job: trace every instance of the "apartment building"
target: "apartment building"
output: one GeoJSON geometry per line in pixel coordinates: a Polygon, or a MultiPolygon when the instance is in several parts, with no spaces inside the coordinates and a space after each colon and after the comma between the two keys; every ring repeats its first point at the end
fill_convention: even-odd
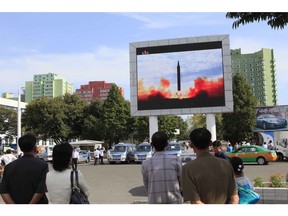
{"type": "Polygon", "coordinates": [[[233,50],[231,50],[232,68],[232,74],[239,73],[243,75],[245,80],[250,84],[253,94],[257,98],[258,102],[258,106],[273,106],[277,105],[277,95],[276,74],[275,61],[273,49],[264,48],[259,51],[253,53],[243,54],[241,52],[241,48],[233,50]]]}
{"type": "Polygon", "coordinates": [[[27,81],[25,84],[25,102],[29,103],[31,101],[42,96],[53,97],[62,96],[66,94],[66,93],[71,94],[73,94],[73,84],[68,82],[62,77],[56,74],[52,73],[47,73],[49,74],[38,74],[33,76],[33,81],[27,81]]]}

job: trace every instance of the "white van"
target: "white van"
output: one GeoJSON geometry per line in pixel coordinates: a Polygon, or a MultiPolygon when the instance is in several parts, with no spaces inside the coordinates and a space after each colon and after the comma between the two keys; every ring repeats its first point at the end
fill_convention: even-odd
{"type": "Polygon", "coordinates": [[[108,158],[107,158],[110,164],[118,162],[120,163],[124,162],[128,163],[133,162],[135,161],[134,152],[136,149],[136,144],[119,143],[114,146],[114,149],[112,149],[109,151],[108,158]]]}

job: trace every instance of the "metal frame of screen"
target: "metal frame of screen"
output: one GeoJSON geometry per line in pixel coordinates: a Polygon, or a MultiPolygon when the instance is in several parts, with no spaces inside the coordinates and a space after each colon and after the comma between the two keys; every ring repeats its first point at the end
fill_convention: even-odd
{"type": "MultiPolygon", "coordinates": [[[[131,110],[131,116],[137,116],[180,115],[186,115],[200,113],[206,114],[211,113],[216,113],[233,112],[232,76],[229,35],[213,35],[209,36],[204,36],[180,38],[134,42],[129,44],[130,64],[130,88],[131,110]],[[163,61],[164,57],[172,59],[181,55],[186,55],[193,59],[190,55],[199,54],[201,57],[202,65],[211,64],[212,57],[205,59],[205,55],[209,56],[211,53],[216,52],[218,56],[221,55],[221,65],[218,64],[218,71],[221,70],[220,78],[222,82],[222,86],[217,86],[221,93],[221,96],[215,96],[211,99],[206,91],[200,91],[195,87],[197,84],[195,80],[192,88],[185,87],[184,82],[191,77],[196,76],[195,74],[201,74],[200,70],[194,73],[189,71],[185,73],[184,66],[188,63],[176,59],[175,68],[175,75],[173,70],[173,77],[168,77],[171,73],[162,74],[162,79],[153,69],[160,71],[167,71],[171,69],[162,67],[171,63],[163,61]],[[140,78],[139,73],[153,81],[144,88],[140,82],[140,78]],[[156,94],[152,96],[143,93],[143,98],[140,93],[143,89],[148,90],[156,94]],[[155,80],[164,85],[153,88],[149,86],[155,80]],[[164,97],[168,92],[170,98],[164,97]],[[161,89],[166,91],[164,93],[160,92],[161,89]],[[192,98],[193,94],[197,94],[196,96],[192,98]]],[[[209,93],[214,94],[215,90],[212,88],[209,93]]],[[[207,81],[209,86],[214,83],[207,81]]],[[[206,79],[206,74],[204,74],[202,79],[206,79]]],[[[202,66],[199,63],[199,68],[202,66]]]]}

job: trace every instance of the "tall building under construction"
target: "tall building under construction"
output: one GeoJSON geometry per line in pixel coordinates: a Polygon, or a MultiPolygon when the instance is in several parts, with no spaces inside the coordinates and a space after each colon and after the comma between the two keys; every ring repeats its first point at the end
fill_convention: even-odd
{"type": "Polygon", "coordinates": [[[258,106],[273,106],[277,105],[277,95],[276,74],[275,61],[273,49],[264,48],[259,51],[254,53],[242,54],[240,49],[231,50],[232,66],[232,71],[233,75],[237,73],[242,74],[245,80],[250,84],[252,92],[258,101],[258,106]]]}

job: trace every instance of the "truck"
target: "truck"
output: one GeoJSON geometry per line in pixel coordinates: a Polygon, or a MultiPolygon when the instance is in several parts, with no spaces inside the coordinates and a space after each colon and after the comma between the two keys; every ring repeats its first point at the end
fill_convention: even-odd
{"type": "Polygon", "coordinates": [[[278,160],[284,160],[284,159],[288,160],[288,154],[287,141],[287,139],[285,143],[285,141],[283,142],[276,142],[275,144],[275,148],[278,158],[278,160]]]}
{"type": "Polygon", "coordinates": [[[288,147],[287,143],[288,135],[288,131],[268,131],[264,132],[259,132],[262,138],[262,142],[259,143],[264,143],[265,141],[268,145],[268,143],[271,139],[273,144],[274,144],[274,148],[277,154],[278,158],[278,160],[288,160],[288,147]]]}
{"type": "Polygon", "coordinates": [[[87,158],[87,163],[91,161],[90,160],[94,159],[94,150],[98,148],[100,148],[99,149],[103,147],[104,141],[90,140],[79,140],[81,141],[70,142],[73,148],[77,148],[77,150],[84,154],[87,152],[91,155],[88,157],[87,158]]]}

